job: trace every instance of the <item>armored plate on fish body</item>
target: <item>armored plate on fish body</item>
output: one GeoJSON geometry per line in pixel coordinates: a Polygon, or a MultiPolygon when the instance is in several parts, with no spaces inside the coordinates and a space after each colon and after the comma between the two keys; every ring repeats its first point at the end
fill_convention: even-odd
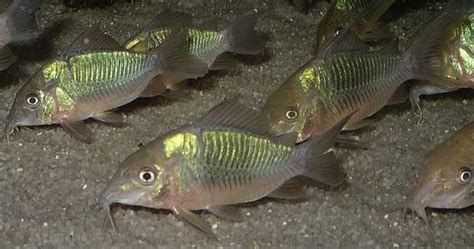
{"type": "MultiPolygon", "coordinates": [[[[226,52],[240,54],[253,55],[261,53],[265,47],[265,41],[261,35],[254,29],[257,21],[256,15],[248,15],[240,18],[232,25],[222,31],[218,31],[203,29],[192,27],[192,17],[188,14],[181,12],[169,10],[164,10],[141,32],[130,39],[125,43],[124,47],[129,50],[139,52],[146,52],[159,46],[176,28],[177,23],[186,28],[187,36],[185,47],[190,54],[195,56],[208,65],[209,70],[219,70],[231,68],[236,63],[234,57],[226,52]]],[[[167,89],[174,89],[177,83],[184,81],[186,77],[161,77],[150,84],[148,88],[142,94],[143,97],[150,97],[158,95],[162,93],[167,89]]]]}
{"type": "Polygon", "coordinates": [[[446,77],[457,81],[459,83],[448,86],[436,84],[432,82],[418,82],[411,87],[410,94],[410,99],[413,105],[418,108],[421,114],[420,95],[428,95],[449,92],[464,88],[474,88],[474,3],[471,1],[464,1],[460,0],[452,2],[445,11],[445,13],[435,20],[431,25],[435,27],[444,21],[446,15],[451,15],[455,13],[461,17],[458,22],[454,23],[445,31],[449,34],[442,49],[438,51],[437,59],[443,66],[442,71],[438,72],[446,77]]]}
{"type": "Polygon", "coordinates": [[[36,37],[39,32],[35,14],[39,7],[39,0],[14,0],[3,14],[0,15],[0,71],[4,70],[14,63],[16,57],[7,45],[7,44],[17,42],[22,42],[30,40],[36,37]]]}
{"type": "Polygon", "coordinates": [[[269,97],[263,109],[269,119],[272,126],[271,130],[274,135],[279,135],[294,132],[298,133],[298,142],[303,141],[313,134],[319,134],[332,126],[350,113],[356,111],[343,129],[352,130],[362,127],[367,123],[365,119],[377,112],[388,103],[404,82],[410,79],[418,79],[427,80],[443,86],[456,85],[457,81],[438,74],[444,65],[437,62],[435,55],[443,45],[447,35],[445,31],[451,24],[459,21],[460,17],[452,14],[445,17],[440,25],[426,29],[414,43],[403,54],[392,48],[376,51],[372,51],[348,30],[334,40],[314,59],[310,61],[292,75],[269,97]]]}
{"type": "Polygon", "coordinates": [[[60,124],[74,135],[87,142],[91,142],[91,135],[83,123],[85,119],[92,118],[105,122],[122,122],[122,116],[109,111],[128,103],[137,98],[152,78],[159,74],[170,75],[176,75],[182,77],[196,77],[201,76],[207,72],[207,66],[181,49],[186,37],[184,32],[178,32],[172,35],[158,47],[148,53],[140,53],[124,50],[115,40],[98,29],[93,28],[80,35],[63,56],[46,64],[27,82],[21,88],[17,94],[7,119],[5,133],[7,137],[12,134],[15,128],[19,126],[30,126],[56,124],[60,124]]]}
{"type": "Polygon", "coordinates": [[[429,222],[424,208],[459,209],[474,205],[474,181],[472,180],[474,169],[474,121],[457,132],[450,138],[439,146],[425,158],[418,183],[410,195],[408,203],[405,207],[415,211],[424,221],[429,222]]]}
{"type": "Polygon", "coordinates": [[[220,217],[236,220],[241,219],[237,209],[231,205],[240,203],[251,202],[266,197],[294,199],[304,196],[304,189],[300,182],[291,179],[300,175],[334,186],[339,185],[345,178],[345,174],[336,161],[332,148],[336,136],[348,118],[344,119],[326,132],[312,138],[306,143],[294,146],[295,136],[290,134],[279,138],[268,137],[266,119],[259,113],[241,104],[235,99],[224,102],[213,109],[196,122],[160,136],[131,155],[122,163],[98,200],[101,206],[110,214],[109,206],[113,203],[117,203],[159,209],[169,209],[180,218],[188,222],[209,236],[215,237],[209,226],[191,210],[206,210],[220,217]]]}

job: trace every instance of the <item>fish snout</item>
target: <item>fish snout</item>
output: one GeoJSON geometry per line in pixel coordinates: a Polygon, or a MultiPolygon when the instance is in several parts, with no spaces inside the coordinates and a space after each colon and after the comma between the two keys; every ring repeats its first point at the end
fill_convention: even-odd
{"type": "Polygon", "coordinates": [[[108,208],[113,202],[113,192],[109,192],[105,190],[99,195],[99,196],[97,199],[97,203],[96,205],[101,207],[104,208],[108,208]]]}

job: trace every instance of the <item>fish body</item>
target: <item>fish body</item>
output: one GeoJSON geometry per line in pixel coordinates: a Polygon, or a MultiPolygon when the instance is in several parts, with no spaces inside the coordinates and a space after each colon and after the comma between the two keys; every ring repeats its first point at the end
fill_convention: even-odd
{"type": "Polygon", "coordinates": [[[372,51],[349,31],[345,32],[332,41],[318,56],[307,63],[298,70],[269,97],[263,109],[272,124],[272,134],[279,135],[294,132],[298,133],[298,142],[303,141],[313,134],[322,132],[350,113],[355,112],[344,128],[346,130],[353,130],[364,126],[367,118],[375,113],[388,103],[404,82],[410,79],[419,79],[430,80],[444,86],[452,84],[451,79],[435,73],[443,67],[433,57],[443,44],[443,40],[446,34],[438,30],[443,30],[458,18],[455,14],[438,26],[436,32],[431,29],[425,30],[415,42],[405,52],[400,52],[396,49],[390,48],[378,51],[372,51]]]}
{"type": "MultiPolygon", "coordinates": [[[[215,108],[196,123],[183,127],[159,137],[130,156],[123,162],[99,198],[100,203],[106,208],[112,203],[117,203],[142,206],[159,209],[169,209],[179,216],[175,210],[200,210],[204,209],[219,215],[219,207],[254,201],[270,195],[288,180],[300,174],[331,185],[338,185],[344,180],[345,175],[335,162],[333,152],[329,150],[337,133],[344,124],[339,124],[324,135],[299,146],[294,146],[294,136],[284,142],[273,139],[257,131],[262,127],[263,121],[256,112],[234,101],[227,101],[215,108]],[[147,182],[146,179],[154,179],[147,182]]],[[[193,223],[188,216],[183,218],[187,221],[193,223]]],[[[272,196],[282,196],[281,193],[272,196]]],[[[201,229],[206,232],[211,230],[201,229]]]]}
{"type": "MultiPolygon", "coordinates": [[[[185,20],[181,25],[185,27],[187,36],[185,47],[189,53],[208,65],[209,70],[217,70],[226,69],[235,65],[235,61],[227,52],[251,55],[259,54],[264,50],[265,44],[263,37],[256,32],[254,28],[257,21],[256,15],[251,15],[245,16],[239,19],[232,25],[222,31],[209,30],[192,27],[191,21],[191,16],[185,13],[175,11],[165,10],[159,14],[144,30],[127,41],[124,45],[125,48],[132,51],[145,53],[160,46],[165,39],[174,31],[177,22],[185,20]]],[[[167,89],[173,89],[174,85],[187,79],[186,78],[168,77],[164,79],[156,79],[143,94],[144,98],[158,95],[167,89]]]]}
{"type": "MultiPolygon", "coordinates": [[[[474,3],[469,5],[463,5],[453,10],[453,7],[447,9],[446,12],[455,12],[462,17],[459,22],[454,25],[447,31],[449,35],[442,49],[440,49],[436,58],[443,66],[442,71],[437,72],[448,78],[455,80],[457,83],[450,86],[437,85],[430,82],[418,82],[411,87],[410,94],[410,101],[421,110],[419,104],[421,95],[429,95],[454,91],[463,88],[474,88],[474,3]]],[[[435,21],[433,25],[437,25],[439,21],[435,21]]],[[[443,15],[439,19],[443,20],[443,15]]]]}
{"type": "Polygon", "coordinates": [[[68,122],[76,120],[84,120],[122,105],[131,101],[143,90],[151,76],[153,75],[150,70],[154,63],[153,57],[142,54],[125,51],[113,51],[109,52],[95,52],[73,56],[65,60],[58,60],[47,65],[43,68],[40,76],[44,79],[45,84],[44,88],[48,88],[48,84],[55,84],[53,94],[48,97],[43,91],[43,100],[46,100],[45,104],[49,108],[42,109],[44,120],[48,123],[57,123],[68,122]]]}
{"type": "MultiPolygon", "coordinates": [[[[232,25],[222,31],[209,30],[191,27],[186,28],[187,35],[186,46],[189,53],[197,57],[208,64],[210,69],[218,56],[225,52],[230,52],[242,54],[260,54],[264,49],[265,43],[262,36],[257,33],[254,29],[257,19],[255,15],[248,15],[239,19],[232,25]]],[[[171,21],[178,18],[181,20],[185,19],[190,20],[192,17],[187,14],[180,12],[166,10],[159,14],[143,31],[126,42],[124,46],[127,49],[139,52],[146,52],[159,46],[175,28],[171,21]]],[[[189,23],[182,25],[192,25],[189,23]]]]}
{"type": "Polygon", "coordinates": [[[474,205],[474,182],[471,177],[474,171],[474,122],[471,122],[447,140],[441,144],[425,158],[417,185],[411,193],[406,207],[413,210],[426,222],[427,218],[425,208],[459,209],[474,205]]]}
{"type": "MultiPolygon", "coordinates": [[[[123,50],[113,39],[96,28],[83,33],[71,47],[66,55],[47,64],[38,71],[18,92],[10,112],[5,130],[7,136],[12,133],[15,127],[54,124],[60,124],[75,135],[86,141],[90,141],[90,134],[82,124],[82,120],[93,118],[106,122],[120,122],[120,115],[107,112],[128,103],[137,98],[152,78],[159,74],[175,72],[182,75],[186,75],[180,67],[187,57],[177,57],[178,64],[173,66],[174,57],[166,55],[169,50],[178,49],[166,45],[152,53],[146,54],[123,50]]],[[[196,62],[196,69],[192,73],[201,74],[207,72],[205,65],[190,56],[190,64],[196,62]]],[[[173,56],[177,55],[172,51],[173,56]]]]}
{"type": "MultiPolygon", "coordinates": [[[[347,54],[343,53],[333,55],[321,60],[314,60],[288,79],[275,94],[275,100],[277,106],[283,102],[294,102],[285,104],[289,107],[283,117],[288,120],[289,127],[294,125],[295,129],[284,128],[285,132],[277,132],[282,135],[287,131],[294,132],[303,131],[298,138],[301,142],[307,138],[304,132],[320,134],[332,126],[342,118],[353,112],[358,110],[347,123],[345,128],[350,129],[357,126],[360,121],[378,111],[386,102],[404,79],[404,75],[399,72],[403,70],[401,64],[403,59],[399,54],[389,53],[380,53],[352,52],[347,54]],[[298,112],[302,120],[315,117],[310,125],[304,122],[291,123],[291,112],[298,112]],[[280,96],[289,94],[295,97],[295,99],[287,98],[286,101],[280,96]],[[298,95],[308,101],[294,101],[298,95]],[[291,91],[298,91],[292,94],[291,91]]],[[[266,108],[272,108],[271,98],[266,104],[266,108]]],[[[279,125],[286,126],[282,121],[279,125]]]]}
{"type": "Polygon", "coordinates": [[[10,43],[27,41],[36,37],[39,33],[35,14],[39,7],[39,0],[14,0],[3,14],[0,15],[0,71],[4,70],[10,66],[14,62],[16,58],[12,52],[7,46],[10,43]]]}

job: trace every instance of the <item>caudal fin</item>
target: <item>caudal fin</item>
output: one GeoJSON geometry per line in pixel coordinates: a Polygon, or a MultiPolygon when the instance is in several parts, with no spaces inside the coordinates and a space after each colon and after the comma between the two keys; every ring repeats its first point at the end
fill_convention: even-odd
{"type": "Polygon", "coordinates": [[[452,88],[457,88],[462,87],[463,83],[455,79],[449,78],[444,75],[446,65],[443,54],[450,45],[450,40],[456,28],[460,26],[464,21],[466,17],[466,13],[463,9],[462,4],[459,5],[458,1],[454,1],[450,6],[447,11],[437,18],[424,29],[419,37],[415,41],[411,47],[405,53],[406,62],[407,68],[408,78],[431,81],[429,82],[452,88]]]}
{"type": "Polygon", "coordinates": [[[334,153],[331,149],[334,145],[335,139],[352,115],[349,115],[334,126],[322,134],[311,137],[308,141],[301,145],[303,150],[305,150],[305,156],[299,160],[305,165],[304,167],[302,175],[322,183],[333,186],[336,186],[342,183],[346,177],[344,170],[339,164],[334,153]]]}
{"type": "Polygon", "coordinates": [[[38,27],[35,14],[39,7],[39,0],[14,0],[11,4],[6,11],[7,22],[9,29],[11,37],[11,42],[17,42],[26,41],[35,38],[38,34],[38,27]]]}
{"type": "Polygon", "coordinates": [[[264,50],[265,46],[265,41],[263,37],[254,29],[257,21],[257,18],[255,14],[251,14],[243,17],[237,20],[234,24],[224,31],[224,36],[226,43],[226,49],[227,51],[239,54],[256,54],[260,53],[264,50]]]}

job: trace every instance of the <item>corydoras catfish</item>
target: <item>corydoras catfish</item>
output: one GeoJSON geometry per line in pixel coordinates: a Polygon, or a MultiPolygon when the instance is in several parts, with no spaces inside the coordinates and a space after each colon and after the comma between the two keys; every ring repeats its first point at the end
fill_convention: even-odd
{"type": "Polygon", "coordinates": [[[457,15],[447,15],[439,26],[425,30],[411,46],[401,53],[395,48],[390,48],[378,51],[370,51],[366,45],[347,31],[338,36],[334,41],[315,58],[310,61],[288,78],[268,99],[263,109],[272,124],[272,133],[279,135],[294,132],[298,132],[298,142],[305,140],[313,133],[317,134],[325,131],[350,113],[356,111],[343,129],[350,130],[359,128],[364,125],[364,119],[374,114],[387,104],[392,102],[391,98],[405,81],[412,79],[419,79],[431,81],[441,85],[448,85],[455,84],[454,80],[445,77],[436,73],[443,69],[441,64],[436,61],[435,55],[442,47],[446,38],[446,29],[450,28],[453,23],[457,23],[461,17],[457,15]]]}
{"type": "MultiPolygon", "coordinates": [[[[313,137],[305,143],[295,146],[295,136],[291,134],[274,139],[268,136],[266,119],[259,113],[241,104],[235,99],[222,103],[194,123],[164,134],[131,155],[122,163],[99,198],[99,203],[110,214],[110,204],[117,203],[159,209],[169,209],[178,217],[194,226],[209,236],[214,237],[212,230],[193,210],[206,210],[220,217],[238,221],[242,218],[234,204],[250,202],[266,197],[294,199],[304,196],[304,185],[292,178],[301,175],[335,187],[345,180],[345,174],[337,162],[332,149],[334,139],[347,120],[346,118],[324,133],[313,137]]],[[[114,227],[112,216],[109,216],[114,227]]]]}
{"type": "Polygon", "coordinates": [[[425,222],[429,222],[424,208],[459,209],[474,205],[474,182],[472,178],[474,170],[474,121],[457,132],[451,137],[440,145],[432,152],[428,155],[424,161],[419,180],[417,185],[410,195],[406,208],[414,210],[425,222]]]}
{"type": "Polygon", "coordinates": [[[27,41],[36,37],[39,33],[35,14],[39,6],[39,0],[13,0],[13,1],[4,13],[0,15],[0,71],[4,70],[10,66],[15,61],[16,57],[7,45],[10,43],[27,41]]]}
{"type": "Polygon", "coordinates": [[[452,25],[450,29],[444,31],[448,33],[448,38],[445,42],[445,45],[438,52],[436,58],[442,65],[442,69],[439,73],[451,79],[456,80],[457,84],[449,85],[440,85],[435,82],[417,82],[411,87],[410,94],[410,100],[415,108],[416,106],[421,115],[420,95],[428,95],[449,92],[464,88],[474,88],[474,1],[455,1],[448,6],[445,12],[435,21],[431,25],[435,27],[440,25],[440,23],[445,21],[445,16],[456,14],[463,18],[459,18],[459,22],[452,25]]]}
{"type": "Polygon", "coordinates": [[[322,50],[338,35],[340,31],[350,29],[357,37],[362,37],[375,28],[378,20],[387,10],[395,0],[333,0],[328,10],[328,11],[321,22],[318,26],[315,49],[316,53],[322,50]]]}
{"type": "MultiPolygon", "coordinates": [[[[261,53],[265,47],[265,42],[262,36],[254,29],[257,21],[256,15],[248,15],[241,17],[232,25],[221,31],[217,31],[192,27],[192,17],[186,13],[168,10],[164,10],[141,32],[127,41],[124,46],[127,49],[137,52],[146,52],[159,46],[169,35],[173,30],[177,23],[181,22],[181,26],[186,27],[187,37],[185,47],[189,53],[207,64],[209,70],[218,70],[227,69],[235,65],[235,60],[232,55],[226,52],[249,55],[253,55],[261,53]]],[[[143,97],[150,97],[158,95],[162,93],[166,90],[175,88],[176,84],[187,79],[183,77],[174,77],[160,76],[160,78],[153,81],[142,94],[143,97]]]]}
{"type": "Polygon", "coordinates": [[[17,94],[7,119],[5,130],[6,137],[11,134],[17,126],[30,126],[56,124],[61,125],[77,137],[87,142],[91,142],[91,135],[82,120],[92,118],[105,122],[122,122],[122,116],[109,111],[135,100],[149,83],[152,78],[159,74],[174,75],[185,77],[198,77],[204,75],[207,71],[207,65],[182,50],[185,39],[185,32],[179,32],[172,35],[158,47],[148,53],[139,53],[125,50],[112,38],[96,28],[92,28],[80,35],[63,56],[48,63],[44,66],[27,82],[21,88],[17,94]]]}

